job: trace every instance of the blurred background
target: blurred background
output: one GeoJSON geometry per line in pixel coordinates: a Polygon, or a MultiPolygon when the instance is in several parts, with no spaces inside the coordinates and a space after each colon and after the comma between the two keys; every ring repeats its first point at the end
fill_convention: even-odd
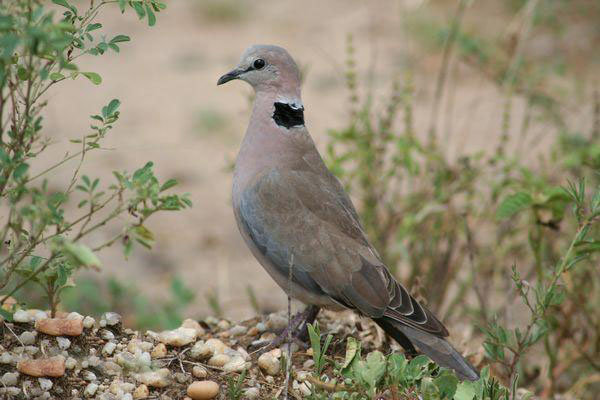
{"type": "MultiPolygon", "coordinates": [[[[61,91],[49,91],[51,100],[45,112],[46,130],[56,144],[45,153],[48,163],[63,156],[70,140],[89,128],[86,117],[114,97],[121,99],[121,119],[104,143],[109,149],[89,155],[81,173],[108,178],[112,170],[134,170],[151,159],[161,180],[173,177],[180,182],[179,191],[190,192],[194,207],[182,212],[159,215],[147,225],[156,233],[156,245],[150,252],[139,248],[125,261],[119,243],[101,252],[102,271],[77,275],[78,288],[66,292],[62,307],[90,312],[116,308],[131,316],[131,323],[143,326],[165,325],[163,321],[137,316],[148,303],[165,302],[184,315],[200,317],[216,313],[238,320],[259,312],[283,309],[286,299],[243,244],[233,218],[230,201],[231,169],[249,117],[252,90],[240,81],[218,88],[215,80],[234,66],[245,48],[256,43],[276,44],[287,48],[302,68],[305,82],[303,92],[307,124],[320,150],[325,154],[331,131],[345,128],[353,111],[353,94],[348,89],[348,68],[354,71],[359,102],[369,99],[375,107],[386,108],[397,82],[412,84],[412,118],[415,134],[424,139],[435,130],[438,144],[451,161],[465,154],[494,153],[504,139],[509,152],[519,152],[528,166],[549,153],[561,127],[568,123],[573,132],[590,132],[593,128],[593,89],[597,88],[600,68],[600,3],[592,1],[450,1],[396,0],[366,2],[349,0],[286,2],[277,1],[181,0],[170,2],[152,29],[140,24],[132,11],[121,17],[117,7],[105,11],[102,21],[108,34],[127,34],[133,41],[123,44],[121,53],[81,59],[80,69],[97,71],[103,78],[102,84],[90,90],[90,83],[83,79],[65,82],[61,91]],[[522,92],[515,90],[507,122],[505,87],[499,77],[516,50],[524,56],[522,92]],[[447,52],[445,44],[455,25],[461,25],[452,50],[447,52]],[[525,135],[521,135],[526,118],[534,120],[525,135]],[[543,102],[541,111],[530,111],[543,102]],[[65,110],[74,118],[64,119],[65,110]]],[[[122,229],[118,222],[89,239],[91,245],[105,241],[122,229]]],[[[57,172],[57,185],[70,179],[72,166],[66,165],[57,172]]],[[[402,277],[403,260],[396,262],[402,277]]]]}

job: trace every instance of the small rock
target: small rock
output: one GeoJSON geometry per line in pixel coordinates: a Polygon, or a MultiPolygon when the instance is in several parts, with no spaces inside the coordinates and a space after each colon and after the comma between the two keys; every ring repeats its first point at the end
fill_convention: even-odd
{"type": "Polygon", "coordinates": [[[66,319],[73,320],[82,320],[83,322],[84,316],[76,312],[70,312],[66,317],[66,319]]]}
{"type": "Polygon", "coordinates": [[[22,373],[30,376],[39,377],[60,377],[64,375],[65,371],[65,358],[59,355],[51,358],[34,360],[22,360],[17,365],[17,369],[22,373]]]}
{"type": "Polygon", "coordinates": [[[102,327],[107,326],[114,326],[121,322],[121,317],[122,316],[117,313],[113,312],[107,312],[102,315],[100,323],[102,327]],[[103,322],[104,320],[104,324],[102,324],[103,322]]]}
{"type": "Polygon", "coordinates": [[[187,382],[189,377],[188,376],[187,374],[180,372],[174,374],[174,377],[176,381],[182,384],[187,382]]]}
{"type": "Polygon", "coordinates": [[[114,340],[115,336],[114,336],[113,332],[110,331],[106,329],[104,329],[100,331],[100,336],[102,339],[107,341],[114,340]]]}
{"type": "Polygon", "coordinates": [[[90,382],[95,381],[97,380],[97,376],[91,371],[83,371],[82,376],[83,379],[90,382]]]}
{"type": "Polygon", "coordinates": [[[52,388],[53,384],[54,383],[50,380],[45,378],[38,378],[38,381],[42,390],[47,392],[48,391],[52,388]]]}
{"type": "Polygon", "coordinates": [[[25,331],[19,337],[19,338],[23,345],[31,345],[35,343],[37,332],[25,331]]]}
{"type": "Polygon", "coordinates": [[[17,396],[17,395],[21,394],[21,389],[18,387],[0,387],[0,394],[6,394],[10,396],[17,396]]]}
{"type": "Polygon", "coordinates": [[[6,352],[0,354],[0,364],[12,364],[14,361],[13,357],[10,353],[6,352]]]}
{"type": "Polygon", "coordinates": [[[259,389],[255,387],[251,387],[253,388],[248,388],[243,391],[244,397],[245,399],[252,400],[258,399],[259,395],[259,389]]]}
{"type": "Polygon", "coordinates": [[[69,339],[62,337],[57,337],[56,339],[59,347],[61,350],[65,350],[69,348],[71,344],[71,342],[69,339]]]}
{"type": "Polygon", "coordinates": [[[76,367],[77,363],[77,361],[73,358],[69,356],[65,362],[65,367],[68,369],[72,369],[76,367]]]}
{"type": "Polygon", "coordinates": [[[192,375],[197,378],[201,379],[205,379],[207,377],[208,373],[206,369],[206,368],[197,365],[193,367],[192,371],[192,375]]]}
{"type": "Polygon", "coordinates": [[[178,347],[184,346],[192,342],[196,339],[197,334],[195,329],[181,327],[174,330],[168,331],[164,331],[159,334],[159,341],[167,345],[178,347]]]}
{"type": "Polygon", "coordinates": [[[314,360],[310,359],[307,359],[303,364],[303,368],[308,369],[312,368],[315,365],[314,360]]]}
{"type": "Polygon", "coordinates": [[[171,382],[171,374],[168,368],[163,368],[156,371],[151,371],[140,373],[135,375],[136,380],[148,386],[153,387],[162,388],[168,386],[171,382]]]}
{"type": "Polygon", "coordinates": [[[208,364],[209,365],[216,367],[222,367],[226,364],[231,360],[230,356],[229,356],[225,354],[215,354],[214,356],[209,359],[208,364]]]}
{"type": "Polygon", "coordinates": [[[149,395],[149,391],[148,387],[144,384],[142,384],[135,389],[133,393],[133,398],[136,399],[144,399],[148,397],[149,395]]]}
{"type": "Polygon", "coordinates": [[[277,375],[280,371],[281,365],[279,360],[270,352],[269,353],[265,353],[260,356],[258,360],[258,364],[261,369],[265,371],[269,375],[277,375]]]}
{"type": "Polygon", "coordinates": [[[100,358],[96,356],[90,356],[87,360],[88,365],[91,367],[96,367],[100,365],[100,358]]]}
{"type": "Polygon", "coordinates": [[[84,395],[90,397],[91,397],[95,395],[97,391],[99,386],[98,385],[94,383],[91,383],[87,385],[84,391],[84,395]]]}
{"type": "Polygon", "coordinates": [[[243,334],[247,332],[248,328],[244,326],[241,325],[237,325],[233,327],[228,331],[230,332],[232,336],[238,336],[243,334]]]}
{"type": "MultiPolygon", "coordinates": [[[[246,362],[242,356],[233,356],[230,361],[223,365],[223,371],[226,372],[241,372],[248,367],[248,366],[246,362]]],[[[209,363],[210,365],[210,360],[209,363]]]]}
{"type": "Polygon", "coordinates": [[[266,330],[266,326],[265,323],[261,322],[260,322],[256,324],[256,329],[261,333],[265,331],[266,330]]]}
{"type": "Polygon", "coordinates": [[[13,315],[13,320],[14,322],[23,323],[27,323],[32,322],[33,318],[24,310],[17,310],[13,315]]]}
{"type": "Polygon", "coordinates": [[[220,320],[217,325],[217,327],[221,330],[225,330],[229,329],[230,325],[230,323],[226,320],[220,320]]]}
{"type": "Polygon", "coordinates": [[[160,343],[156,345],[152,351],[151,356],[154,358],[158,358],[165,357],[167,354],[167,349],[165,345],[166,344],[160,343]]]}
{"type": "Polygon", "coordinates": [[[257,327],[252,327],[247,331],[248,336],[254,336],[258,335],[259,331],[257,327]]]}
{"type": "Polygon", "coordinates": [[[185,319],[182,324],[181,327],[193,329],[196,331],[197,336],[201,336],[205,334],[205,330],[202,327],[196,320],[190,319],[185,319]]]}
{"type": "Polygon", "coordinates": [[[29,315],[31,319],[31,321],[36,321],[49,318],[48,317],[48,314],[45,312],[41,310],[33,309],[29,309],[31,310],[27,310],[27,312],[29,315]]]}
{"type": "Polygon", "coordinates": [[[282,315],[276,314],[270,314],[268,317],[266,324],[266,327],[271,330],[274,331],[280,330],[286,328],[288,324],[288,322],[287,318],[283,317],[282,315]]]}
{"type": "Polygon", "coordinates": [[[19,373],[17,372],[6,372],[0,379],[0,383],[1,383],[6,386],[14,386],[17,384],[19,373]]]}
{"type": "Polygon", "coordinates": [[[95,320],[94,318],[90,316],[86,316],[83,320],[83,327],[87,329],[89,329],[93,328],[95,324],[95,320]]]}
{"type": "Polygon", "coordinates": [[[112,361],[106,361],[101,364],[101,369],[103,373],[109,375],[113,376],[117,376],[121,374],[123,369],[123,368],[114,362],[112,361]]]}
{"type": "Polygon", "coordinates": [[[36,320],[35,326],[36,330],[54,336],[80,336],[83,330],[83,322],[79,319],[69,319],[49,318],[36,320]]]}
{"type": "Polygon", "coordinates": [[[196,381],[188,386],[187,390],[187,394],[194,400],[207,400],[215,398],[218,394],[219,390],[219,386],[216,382],[210,381],[196,381]]]}
{"type": "Polygon", "coordinates": [[[113,342],[107,342],[104,346],[102,350],[102,354],[107,355],[111,355],[114,351],[116,347],[116,344],[113,342]]]}

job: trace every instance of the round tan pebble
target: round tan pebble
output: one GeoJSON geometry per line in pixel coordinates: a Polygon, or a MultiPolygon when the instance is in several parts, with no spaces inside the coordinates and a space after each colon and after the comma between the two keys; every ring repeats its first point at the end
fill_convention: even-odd
{"type": "Polygon", "coordinates": [[[219,386],[216,382],[212,381],[195,381],[187,387],[187,394],[194,400],[207,400],[212,399],[216,397],[219,391],[219,386]]]}
{"type": "Polygon", "coordinates": [[[259,331],[258,328],[254,327],[253,327],[249,329],[247,333],[249,337],[250,336],[254,336],[258,335],[259,331]]]}
{"type": "Polygon", "coordinates": [[[135,389],[133,393],[133,398],[136,399],[144,399],[148,397],[149,395],[149,391],[148,387],[144,384],[142,384],[135,389]]]}
{"type": "Polygon", "coordinates": [[[18,363],[17,367],[18,371],[29,376],[40,377],[62,377],[65,373],[65,359],[62,355],[57,356],[45,359],[29,360],[23,360],[18,363]]]}
{"type": "Polygon", "coordinates": [[[206,368],[197,365],[193,367],[192,372],[193,376],[200,379],[205,379],[208,375],[206,368]]]}
{"type": "Polygon", "coordinates": [[[166,346],[162,343],[160,343],[156,345],[152,351],[151,356],[154,358],[158,358],[165,357],[167,354],[167,350],[166,346]]]}

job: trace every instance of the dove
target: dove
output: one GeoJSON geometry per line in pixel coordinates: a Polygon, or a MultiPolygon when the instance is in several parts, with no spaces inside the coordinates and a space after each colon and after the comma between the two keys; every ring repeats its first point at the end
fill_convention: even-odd
{"type": "Polygon", "coordinates": [[[249,123],[236,160],[233,179],[232,198],[235,219],[242,237],[252,253],[276,283],[290,296],[308,306],[292,320],[297,337],[306,337],[306,323],[314,321],[321,308],[336,310],[350,309],[370,318],[411,354],[416,354],[417,348],[441,366],[453,369],[460,379],[476,380],[480,377],[477,370],[447,342],[448,330],[426,307],[418,302],[391,274],[375,249],[369,242],[353,203],[340,182],[327,167],[319,153],[305,125],[300,72],[294,60],[284,48],[271,45],[255,45],[245,50],[237,67],[219,78],[217,86],[235,80],[245,81],[253,87],[255,96],[249,123]]]}

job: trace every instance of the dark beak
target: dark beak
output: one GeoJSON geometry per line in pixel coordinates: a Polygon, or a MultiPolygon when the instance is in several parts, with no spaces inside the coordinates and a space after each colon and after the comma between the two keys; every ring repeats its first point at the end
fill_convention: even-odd
{"type": "Polygon", "coordinates": [[[217,83],[217,85],[221,85],[228,82],[232,80],[238,79],[241,74],[246,71],[244,71],[239,69],[235,69],[220,77],[217,83]]]}

